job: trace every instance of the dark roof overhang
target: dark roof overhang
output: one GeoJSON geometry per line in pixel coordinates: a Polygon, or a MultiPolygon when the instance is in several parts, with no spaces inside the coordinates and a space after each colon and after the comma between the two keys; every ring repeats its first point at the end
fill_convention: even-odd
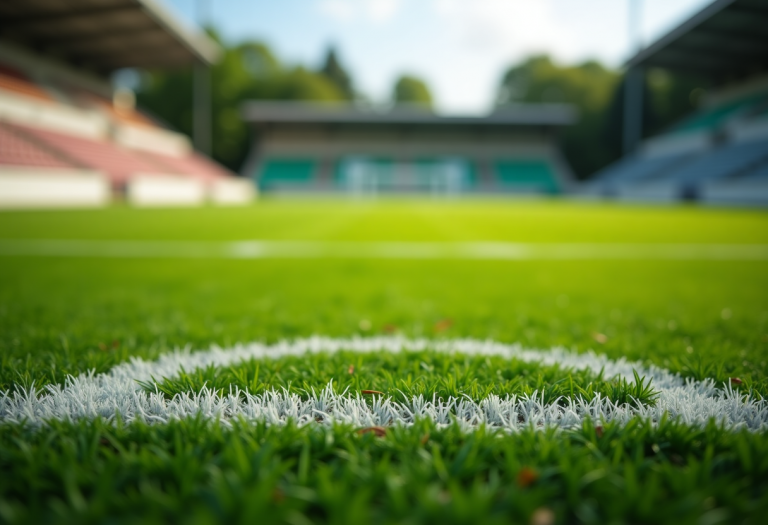
{"type": "Polygon", "coordinates": [[[557,127],[573,124],[577,119],[575,107],[564,104],[539,104],[507,106],[485,116],[442,116],[427,110],[414,107],[395,107],[387,111],[379,111],[350,104],[318,104],[287,102],[248,102],[241,108],[244,121],[257,125],[348,125],[375,127],[407,126],[412,127],[426,126],[457,127],[526,127],[530,126],[557,127]]]}
{"type": "Polygon", "coordinates": [[[206,35],[184,25],[157,0],[69,0],[65,3],[51,0],[3,0],[0,4],[0,39],[21,45],[71,64],[104,73],[127,67],[149,68],[182,66],[197,63],[212,64],[220,54],[219,46],[206,35]]]}
{"type": "Polygon", "coordinates": [[[736,78],[768,70],[768,0],[716,0],[655,42],[640,51],[626,63],[626,67],[656,67],[701,75],[715,80],[736,78]]]}

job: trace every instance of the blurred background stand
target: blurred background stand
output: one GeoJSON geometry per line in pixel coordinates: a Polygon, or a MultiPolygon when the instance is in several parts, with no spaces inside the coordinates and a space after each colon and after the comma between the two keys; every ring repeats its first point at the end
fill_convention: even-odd
{"type": "MultiPolygon", "coordinates": [[[[141,201],[158,205],[215,202],[224,194],[226,203],[248,202],[255,195],[252,185],[233,184],[223,192],[220,187],[228,181],[237,181],[236,175],[192,148],[189,139],[137,107],[132,90],[111,83],[116,73],[137,68],[146,70],[188,68],[198,64],[206,70],[220,55],[219,46],[206,35],[187,27],[155,0],[104,0],[96,4],[86,0],[71,0],[65,4],[7,0],[0,4],[0,187],[5,188],[5,198],[0,201],[0,206],[103,206],[115,199],[133,201],[134,196],[155,193],[155,197],[141,201]],[[178,198],[181,194],[203,198],[178,198]],[[171,187],[186,188],[177,194],[171,187]],[[240,199],[232,197],[239,187],[240,199]],[[184,182],[174,186],[169,181],[184,182]]],[[[209,102],[201,103],[208,110],[200,127],[210,127],[209,102]]]]}

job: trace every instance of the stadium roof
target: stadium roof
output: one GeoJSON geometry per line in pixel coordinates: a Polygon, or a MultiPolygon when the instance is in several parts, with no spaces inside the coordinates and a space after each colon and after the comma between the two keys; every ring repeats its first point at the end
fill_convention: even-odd
{"type": "Polygon", "coordinates": [[[318,104],[287,102],[249,102],[243,106],[243,117],[246,121],[257,124],[285,124],[304,125],[309,124],[332,125],[369,125],[432,126],[446,125],[497,126],[562,126],[574,123],[577,117],[575,109],[571,106],[563,104],[516,105],[502,108],[486,116],[441,116],[427,110],[414,107],[396,107],[387,112],[375,111],[348,104],[318,104]]]}
{"type": "Polygon", "coordinates": [[[658,67],[700,74],[714,79],[738,76],[768,69],[768,3],[764,0],[716,0],[630,59],[626,66],[658,67]]]}
{"type": "Polygon", "coordinates": [[[173,67],[197,62],[212,63],[220,53],[217,44],[203,34],[186,27],[157,0],[35,0],[1,0],[0,5],[0,38],[21,44],[42,53],[51,55],[75,65],[103,72],[128,67],[173,67]]]}

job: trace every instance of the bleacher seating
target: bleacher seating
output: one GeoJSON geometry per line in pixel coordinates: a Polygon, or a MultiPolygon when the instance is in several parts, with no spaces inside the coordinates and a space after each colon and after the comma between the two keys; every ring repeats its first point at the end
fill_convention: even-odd
{"type": "Polygon", "coordinates": [[[0,167],[7,170],[21,167],[58,168],[70,170],[91,170],[107,175],[114,189],[122,191],[129,180],[134,176],[186,177],[210,187],[211,195],[223,194],[223,201],[235,202],[238,193],[253,195],[236,184],[222,186],[221,180],[234,178],[230,172],[209,159],[192,151],[186,138],[158,126],[152,119],[130,107],[117,107],[106,97],[77,88],[57,86],[55,90],[35,84],[18,71],[0,64],[0,93],[5,109],[0,114],[0,167]]]}
{"type": "Polygon", "coordinates": [[[732,119],[762,111],[768,99],[765,93],[756,93],[747,95],[719,104],[700,110],[671,129],[669,133],[682,133],[705,130],[714,130],[722,126],[732,119]]]}
{"type": "Polygon", "coordinates": [[[768,206],[768,161],[743,176],[730,179],[720,180],[702,185],[700,198],[703,202],[735,205],[768,206]]]}
{"type": "Polygon", "coordinates": [[[349,156],[341,159],[336,163],[335,182],[337,188],[357,193],[402,192],[455,193],[471,189],[475,182],[476,176],[474,166],[468,159],[461,157],[432,157],[401,161],[389,158],[366,156],[349,156]]]}
{"type": "Polygon", "coordinates": [[[609,186],[638,182],[660,176],[669,171],[684,164],[694,157],[690,152],[647,158],[636,156],[627,157],[607,167],[595,176],[595,180],[604,185],[609,186]]]}
{"type": "Polygon", "coordinates": [[[142,156],[146,157],[156,165],[162,167],[164,172],[178,174],[184,174],[199,178],[205,181],[211,181],[219,178],[231,176],[230,174],[220,166],[201,155],[194,153],[180,157],[168,155],[164,155],[152,152],[141,152],[142,156]]]}
{"type": "Polygon", "coordinates": [[[554,194],[562,192],[563,188],[551,162],[544,158],[499,159],[491,166],[494,177],[487,181],[479,181],[478,168],[473,160],[463,157],[431,157],[400,161],[395,159],[370,156],[350,156],[340,158],[328,163],[329,180],[325,181],[318,174],[322,167],[321,160],[309,158],[283,158],[269,157],[262,160],[257,168],[255,178],[262,190],[337,190],[357,192],[395,192],[410,191],[438,193],[452,193],[460,191],[493,191],[554,194]]]}
{"type": "Polygon", "coordinates": [[[768,141],[762,140],[754,140],[728,144],[698,156],[677,169],[671,171],[663,176],[666,181],[683,184],[700,184],[704,182],[729,177],[737,176],[746,171],[768,157],[768,141]]]}
{"type": "Polygon", "coordinates": [[[0,66],[0,89],[11,92],[24,95],[42,101],[52,101],[53,99],[47,92],[25,78],[22,74],[9,68],[0,66]]]}
{"type": "Polygon", "coordinates": [[[747,172],[740,178],[746,180],[760,180],[764,179],[768,180],[768,159],[747,172]]]}
{"type": "Polygon", "coordinates": [[[428,172],[431,171],[440,171],[444,172],[443,177],[450,179],[448,182],[452,190],[459,188],[465,191],[474,189],[478,182],[477,169],[475,163],[466,158],[460,157],[450,157],[442,158],[431,158],[418,159],[414,162],[419,169],[428,172]]]}
{"type": "Polygon", "coordinates": [[[69,159],[83,167],[107,173],[114,184],[123,184],[133,173],[155,173],[163,171],[161,167],[148,161],[139,153],[124,149],[108,141],[98,141],[37,128],[17,126],[23,131],[62,156],[69,159]]]}
{"type": "Polygon", "coordinates": [[[750,195],[750,184],[755,184],[768,167],[768,134],[763,115],[768,111],[768,93],[764,91],[742,95],[699,111],[666,133],[647,141],[641,153],[628,156],[599,172],[582,189],[584,194],[593,194],[638,200],[667,201],[682,199],[699,199],[710,202],[756,203],[766,195],[764,189],[756,188],[754,194],[750,195]]]}
{"type": "MultiPolygon", "coordinates": [[[[23,31],[0,46],[0,180],[1,186],[0,207],[49,206],[100,206],[124,197],[135,204],[192,203],[208,202],[231,204],[248,202],[256,194],[251,181],[239,177],[202,155],[194,152],[189,138],[170,129],[135,107],[135,96],[130,90],[117,88],[110,83],[109,74],[127,65],[141,67],[138,63],[123,63],[124,50],[131,47],[131,37],[101,57],[103,50],[95,49],[101,59],[111,54],[109,62],[97,65],[56,51],[55,46],[37,50],[23,31]],[[132,199],[132,194],[140,194],[142,198],[132,199]]],[[[164,49],[174,41],[185,58],[179,57],[179,65],[213,62],[216,46],[201,36],[190,37],[186,32],[171,27],[160,46],[164,49]]],[[[164,31],[176,22],[152,7],[137,5],[136,13],[164,31]]],[[[144,66],[157,66],[150,52],[144,66]]],[[[84,49],[97,44],[85,43],[84,49]]],[[[79,30],[76,23],[70,32],[79,30]]]]}
{"type": "Polygon", "coordinates": [[[11,126],[0,122],[0,165],[40,167],[63,168],[69,168],[73,167],[71,163],[67,162],[34,143],[25,138],[17,127],[11,126]]]}
{"type": "Polygon", "coordinates": [[[749,181],[740,181],[734,185],[734,181],[755,167],[768,160],[768,141],[760,139],[725,144],[716,149],[654,158],[646,158],[634,156],[619,162],[601,172],[596,179],[585,188],[585,193],[592,192],[633,200],[664,201],[699,198],[710,201],[713,192],[719,195],[736,195],[736,187],[742,193],[749,181]],[[722,185],[712,184],[718,181],[723,181],[722,185]],[[712,190],[716,185],[720,190],[712,190]],[[728,191],[720,192],[725,187],[728,191]]]}
{"type": "Polygon", "coordinates": [[[158,126],[151,119],[142,113],[134,109],[116,109],[111,101],[102,97],[92,94],[79,91],[71,95],[80,103],[97,109],[107,114],[114,121],[154,127],[158,126]]]}

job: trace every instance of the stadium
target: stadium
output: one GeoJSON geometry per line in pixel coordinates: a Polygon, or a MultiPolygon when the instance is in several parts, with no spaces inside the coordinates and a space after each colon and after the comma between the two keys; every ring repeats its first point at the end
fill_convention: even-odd
{"type": "Polygon", "coordinates": [[[108,73],[124,67],[171,67],[197,62],[208,63],[217,56],[216,44],[184,29],[155,2],[101,2],[97,7],[86,1],[65,9],[44,3],[8,2],[3,7],[3,40],[0,52],[0,206],[102,206],[118,198],[137,204],[199,204],[209,199],[215,202],[248,202],[253,192],[249,185],[192,149],[189,139],[164,127],[136,109],[133,93],[112,89],[108,73]],[[35,52],[36,48],[57,50],[52,53],[35,52]],[[163,49],[163,53],[147,52],[155,48],[163,49]],[[129,38],[133,43],[128,50],[124,48],[129,38]]]}
{"type": "MultiPolygon", "coordinates": [[[[583,69],[534,60],[545,81],[539,94],[473,114],[450,113],[430,104],[425,82],[405,74],[386,104],[357,95],[334,50],[320,68],[281,63],[264,42],[237,42],[203,22],[195,29],[182,2],[172,2],[175,12],[157,0],[9,1],[0,5],[0,467],[0,523],[515,523],[545,525],[564,523],[761,524],[768,509],[768,225],[766,212],[766,3],[758,0],[706,0],[613,70],[587,62],[583,69]],[[594,122],[621,123],[622,156],[575,138],[598,137],[594,122]],[[576,78],[585,93],[604,93],[601,117],[552,78],[576,78]],[[692,71],[695,80],[667,80],[678,98],[660,99],[653,80],[692,71]],[[644,111],[673,100],[673,118],[651,127],[644,111]],[[587,174],[583,155],[601,149],[600,168],[587,174]],[[622,119],[608,119],[610,105],[622,119]]],[[[288,38],[328,23],[352,32],[432,35],[419,5],[397,2],[398,13],[362,1],[295,11],[295,4],[215,4],[216,22],[245,20],[250,31],[273,25],[288,38]]],[[[468,25],[474,9],[500,20],[497,0],[477,0],[477,5],[435,3],[429,21],[457,11],[468,25]]],[[[552,1],[575,28],[584,22],[558,0],[552,1]]],[[[535,25],[537,10],[502,22],[535,25]]]]}
{"type": "Polygon", "coordinates": [[[245,105],[244,116],[255,128],[255,137],[251,155],[243,170],[245,176],[251,175],[264,191],[335,191],[355,194],[404,193],[460,194],[506,192],[542,194],[555,194],[567,191],[572,182],[572,176],[556,145],[557,128],[570,124],[575,118],[574,109],[567,106],[547,105],[524,106],[499,111],[487,117],[450,117],[435,115],[419,107],[396,107],[385,112],[364,111],[354,107],[321,107],[292,103],[261,102],[245,105]]]}
{"type": "Polygon", "coordinates": [[[767,186],[768,182],[768,79],[764,72],[768,58],[762,33],[767,22],[763,3],[746,1],[715,2],[628,60],[627,68],[641,71],[653,67],[689,72],[711,79],[712,86],[700,109],[677,123],[664,133],[647,139],[633,152],[596,175],[585,191],[629,200],[660,201],[692,200],[704,203],[764,205],[768,202],[767,186]]]}

